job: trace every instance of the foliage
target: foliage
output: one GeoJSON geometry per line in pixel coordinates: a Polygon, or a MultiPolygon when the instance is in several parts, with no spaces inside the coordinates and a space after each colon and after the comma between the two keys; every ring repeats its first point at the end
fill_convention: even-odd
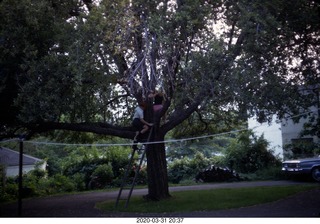
{"type": "MultiPolygon", "coordinates": [[[[0,38],[1,36],[0,47],[1,55],[0,60],[1,68],[0,72],[1,78],[0,86],[1,96],[0,94],[1,103],[7,110],[1,110],[1,133],[11,131],[11,128],[15,127],[20,110],[18,105],[15,105],[15,101],[21,92],[21,85],[27,84],[30,80],[27,74],[30,69],[30,65],[46,56],[49,50],[53,48],[62,34],[62,30],[67,31],[65,28],[70,27],[65,21],[69,9],[73,7],[73,3],[63,3],[63,6],[56,3],[57,8],[50,4],[50,2],[41,0],[36,2],[32,0],[24,0],[20,1],[14,0],[5,0],[0,3],[0,15],[1,20],[0,24],[0,38]]],[[[36,96],[41,97],[40,91],[35,91],[33,97],[31,92],[27,93],[27,97],[23,97],[25,102],[32,103],[36,96]]],[[[34,109],[41,109],[41,113],[48,108],[41,103],[34,109]]],[[[61,68],[61,64],[54,69],[61,68]]],[[[49,96],[46,93],[43,97],[49,96]]],[[[54,99],[53,95],[49,98],[54,99]]],[[[35,110],[30,110],[31,113],[35,110]]],[[[52,87],[49,91],[53,90],[52,87]]]]}
{"type": "Polygon", "coordinates": [[[107,184],[111,184],[112,180],[113,176],[114,177],[113,173],[112,166],[109,162],[108,164],[99,165],[93,172],[91,178],[91,180],[89,184],[90,189],[100,188],[104,188],[107,184]]]}
{"type": "MultiPolygon", "coordinates": [[[[309,121],[308,122],[304,124],[304,129],[302,133],[300,134],[303,136],[307,135],[316,136],[319,138],[320,138],[320,117],[319,104],[318,106],[318,112],[316,117],[313,113],[313,115],[309,117],[309,121]]],[[[317,95],[318,100],[320,100],[320,96],[319,89],[317,90],[315,90],[315,92],[318,91],[318,97],[317,95]]]]}
{"type": "Polygon", "coordinates": [[[317,156],[320,154],[320,147],[319,143],[314,143],[312,137],[311,139],[306,138],[301,138],[303,139],[298,139],[292,142],[292,144],[289,144],[285,145],[283,150],[284,152],[284,158],[286,159],[290,159],[305,158],[317,156]],[[307,140],[305,139],[310,140],[312,141],[306,141],[307,140]]]}
{"type": "Polygon", "coordinates": [[[203,154],[198,152],[193,156],[195,157],[191,159],[187,157],[186,157],[179,159],[175,159],[173,162],[169,163],[168,172],[168,176],[169,180],[173,183],[179,183],[181,180],[190,178],[194,179],[197,173],[201,170],[205,168],[210,165],[210,160],[203,155],[203,154]]]}
{"type": "MultiPolygon", "coordinates": [[[[124,148],[119,146],[102,147],[90,146],[75,146],[71,145],[65,146],[39,145],[36,147],[32,147],[26,143],[28,153],[39,157],[48,160],[48,167],[52,166],[51,160],[58,169],[45,171],[36,169],[23,176],[24,197],[30,197],[48,195],[66,192],[77,191],[83,191],[91,189],[102,189],[111,186],[120,186],[124,172],[128,164],[129,155],[132,150],[128,147],[124,148]]],[[[217,137],[211,140],[202,140],[183,145],[170,145],[170,149],[168,149],[168,178],[171,183],[190,184],[195,183],[195,179],[198,173],[213,165],[225,167],[230,165],[229,159],[235,159],[234,154],[256,158],[256,164],[251,164],[252,167],[260,167],[257,171],[249,172],[240,176],[252,180],[279,179],[283,178],[279,164],[269,162],[277,159],[272,155],[273,159],[265,150],[267,145],[263,137],[255,137],[250,138],[250,133],[244,133],[237,137],[233,135],[230,137],[217,137]],[[258,149],[259,156],[253,153],[258,149]]],[[[16,199],[18,192],[17,178],[1,178],[6,181],[1,200],[5,201],[16,199]]],[[[144,186],[147,182],[147,168],[144,164],[140,170],[139,178],[136,183],[144,186]]],[[[133,164],[131,172],[128,181],[132,181],[137,164],[133,164]]],[[[247,168],[246,164],[235,164],[235,168],[239,166],[247,168]]]]}
{"type": "Polygon", "coordinates": [[[283,180],[287,179],[287,178],[286,174],[283,173],[281,169],[282,168],[280,164],[275,165],[277,166],[271,166],[258,170],[257,171],[253,173],[241,174],[241,177],[248,180],[283,180]]]}
{"type": "Polygon", "coordinates": [[[18,198],[18,185],[16,181],[12,178],[6,178],[5,183],[3,182],[3,179],[2,179],[0,189],[1,191],[0,202],[4,202],[14,200],[18,198]]]}
{"type": "Polygon", "coordinates": [[[178,158],[181,158],[186,157],[190,158],[194,157],[195,154],[200,153],[207,158],[214,157],[213,159],[218,160],[219,155],[223,155],[224,154],[227,147],[230,143],[236,136],[230,135],[231,136],[227,135],[223,136],[216,136],[211,138],[195,140],[191,141],[181,141],[183,142],[167,144],[167,152],[166,152],[168,159],[169,162],[178,158]]]}
{"type": "Polygon", "coordinates": [[[275,166],[281,164],[279,159],[274,156],[272,151],[268,150],[267,145],[268,147],[268,143],[263,137],[263,135],[259,137],[255,136],[252,132],[244,132],[240,135],[238,140],[232,142],[232,143],[228,148],[226,152],[226,157],[225,159],[230,168],[235,170],[240,173],[253,173],[259,170],[266,169],[264,168],[275,166]]]}
{"type": "Polygon", "coordinates": [[[97,188],[105,187],[106,184],[111,184],[113,177],[118,177],[121,173],[121,169],[127,166],[129,160],[128,155],[130,150],[129,148],[117,147],[100,148],[92,147],[73,147],[68,149],[70,154],[61,161],[63,167],[62,171],[64,175],[72,176],[78,173],[83,174],[86,188],[90,188],[94,185],[97,185],[92,188],[97,188]],[[106,169],[104,174],[101,170],[106,169]],[[92,184],[95,182],[97,184],[92,184]]]}
{"type": "Polygon", "coordinates": [[[280,158],[274,155],[272,150],[268,150],[268,142],[264,139],[263,135],[259,137],[255,136],[252,132],[243,132],[237,136],[233,136],[229,138],[220,138],[212,140],[214,147],[204,146],[201,142],[196,144],[194,143],[184,146],[180,146],[176,148],[172,147],[168,152],[169,158],[168,157],[169,164],[168,168],[169,172],[169,182],[178,183],[185,179],[194,179],[199,172],[211,166],[217,166],[226,167],[241,174],[241,177],[252,179],[276,179],[281,178],[280,169],[281,171],[280,164],[281,166],[280,158]],[[217,147],[216,143],[220,143],[221,147],[217,147]],[[206,149],[206,147],[212,150],[206,149]]]}
{"type": "Polygon", "coordinates": [[[75,174],[71,176],[71,181],[74,183],[76,191],[83,191],[87,190],[85,180],[84,182],[85,178],[85,174],[81,173],[75,173],[75,174]]]}
{"type": "MultiPolygon", "coordinates": [[[[32,134],[53,129],[62,129],[101,132],[128,138],[129,134],[122,134],[110,130],[106,131],[99,125],[84,128],[60,126],[50,127],[49,122],[65,123],[102,122],[125,125],[129,124],[135,100],[145,98],[149,89],[160,88],[168,94],[168,120],[170,124],[162,131],[166,133],[184,122],[192,125],[188,131],[197,133],[209,126],[208,130],[219,130],[219,126],[231,126],[249,110],[250,115],[257,114],[260,120],[267,119],[269,114],[277,112],[280,116],[289,110],[295,112],[299,103],[312,103],[308,97],[301,102],[296,90],[298,86],[319,83],[316,53],[318,49],[317,38],[319,29],[318,3],[305,0],[295,2],[293,11],[284,0],[275,0],[271,2],[253,2],[248,0],[234,1],[134,1],[136,2],[103,0],[98,4],[81,1],[63,2],[5,0],[1,2],[1,62],[3,81],[0,88],[4,96],[2,100],[8,108],[1,121],[2,136],[27,130],[32,134]],[[19,14],[19,21],[15,18],[19,14]]],[[[175,130],[179,135],[184,128],[175,130]]]]}

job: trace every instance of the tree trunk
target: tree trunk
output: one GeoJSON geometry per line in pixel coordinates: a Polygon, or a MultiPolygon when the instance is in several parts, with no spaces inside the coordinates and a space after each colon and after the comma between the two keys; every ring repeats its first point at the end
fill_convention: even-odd
{"type": "MultiPolygon", "coordinates": [[[[147,158],[147,163],[148,185],[148,195],[145,197],[150,200],[159,200],[164,199],[170,197],[168,184],[167,167],[165,147],[164,143],[158,144],[149,144],[146,152],[147,158]]],[[[160,133],[159,130],[158,125],[155,125],[153,133],[153,137],[152,135],[154,141],[164,141],[164,134],[160,133]]]]}

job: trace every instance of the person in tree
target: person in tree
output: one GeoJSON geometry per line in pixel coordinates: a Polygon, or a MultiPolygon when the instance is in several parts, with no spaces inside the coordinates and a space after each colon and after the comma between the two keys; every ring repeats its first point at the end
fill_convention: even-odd
{"type": "MultiPolygon", "coordinates": [[[[154,115],[158,116],[162,110],[163,108],[163,104],[165,99],[164,94],[158,91],[150,91],[149,95],[148,96],[149,98],[153,98],[153,109],[154,115]]],[[[165,114],[162,118],[162,120],[164,123],[166,119],[166,115],[165,114]]]]}
{"type": "Polygon", "coordinates": [[[156,113],[160,112],[162,110],[163,106],[164,97],[162,93],[158,91],[150,91],[150,94],[147,96],[150,98],[154,98],[153,111],[156,113]]]}
{"type": "Polygon", "coordinates": [[[144,111],[146,108],[146,103],[142,102],[140,102],[138,106],[137,108],[136,106],[135,112],[133,118],[132,124],[136,131],[136,134],[134,138],[134,141],[137,142],[138,138],[139,135],[142,134],[146,133],[153,124],[148,122],[145,120],[144,119],[144,111]]]}

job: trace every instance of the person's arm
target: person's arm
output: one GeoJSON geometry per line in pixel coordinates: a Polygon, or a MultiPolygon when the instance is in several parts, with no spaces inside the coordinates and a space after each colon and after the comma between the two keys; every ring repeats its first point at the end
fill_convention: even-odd
{"type": "Polygon", "coordinates": [[[140,121],[144,124],[149,126],[153,126],[153,123],[150,123],[146,121],[142,118],[140,118],[140,121]]]}
{"type": "Polygon", "coordinates": [[[149,95],[148,96],[149,98],[153,98],[157,95],[160,94],[156,91],[150,91],[149,95]]]}
{"type": "Polygon", "coordinates": [[[150,126],[154,125],[153,124],[148,122],[145,120],[144,119],[144,114],[142,108],[139,112],[138,110],[140,121],[144,124],[150,126]]]}

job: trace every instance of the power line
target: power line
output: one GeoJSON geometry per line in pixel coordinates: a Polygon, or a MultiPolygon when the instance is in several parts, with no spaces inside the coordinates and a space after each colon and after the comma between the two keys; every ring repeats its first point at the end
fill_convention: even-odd
{"type": "MultiPolygon", "coordinates": [[[[96,144],[80,144],[74,143],[76,144],[68,143],[63,143],[47,142],[27,141],[25,141],[25,143],[29,143],[37,145],[48,145],[67,146],[74,146],[101,147],[121,146],[131,146],[134,144],[132,143],[116,143],[96,144]]],[[[158,144],[173,143],[178,142],[182,142],[200,139],[209,138],[225,135],[239,132],[249,130],[247,129],[240,129],[242,130],[238,130],[220,133],[216,134],[200,136],[187,138],[179,139],[171,139],[162,141],[158,141],[148,142],[142,143],[145,145],[158,144]]]]}
{"type": "MultiPolygon", "coordinates": [[[[97,147],[101,147],[122,146],[130,146],[134,145],[130,142],[131,143],[116,143],[96,144],[88,144],[68,143],[49,142],[29,141],[25,141],[23,142],[28,143],[36,145],[46,145],[67,146],[76,146],[97,147]]],[[[201,139],[210,138],[241,132],[251,130],[247,128],[243,129],[226,132],[209,135],[200,136],[187,138],[177,139],[172,139],[161,141],[157,141],[142,143],[146,145],[151,144],[164,144],[169,143],[182,142],[196,140],[201,139]]],[[[289,119],[300,116],[308,114],[319,110],[320,108],[319,109],[313,110],[303,113],[299,114],[284,118],[289,119]]],[[[11,142],[16,142],[21,140],[17,138],[13,138],[15,139],[9,139],[0,141],[0,143],[11,142]]],[[[263,126],[266,124],[261,124],[250,129],[255,129],[259,127],[263,126]]]]}
{"type": "MultiPolygon", "coordinates": [[[[99,143],[91,144],[70,143],[49,142],[33,141],[25,141],[23,142],[28,143],[36,145],[45,145],[66,146],[76,146],[97,147],[101,147],[122,146],[133,146],[132,142],[128,143],[115,143],[97,144],[99,143]]],[[[226,132],[209,135],[200,136],[187,138],[177,139],[172,139],[161,141],[157,141],[142,143],[146,145],[149,144],[162,144],[169,143],[182,142],[208,138],[216,137],[229,134],[236,133],[249,130],[249,129],[245,128],[247,129],[243,129],[226,132]]],[[[7,142],[15,142],[20,140],[18,139],[9,139],[11,140],[0,141],[0,143],[7,142]]]]}

